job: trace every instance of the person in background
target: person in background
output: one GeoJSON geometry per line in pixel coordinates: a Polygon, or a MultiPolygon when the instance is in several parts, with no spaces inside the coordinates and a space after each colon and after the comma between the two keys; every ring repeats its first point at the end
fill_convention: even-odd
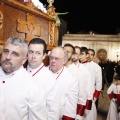
{"type": "Polygon", "coordinates": [[[105,83],[106,84],[108,88],[110,84],[109,83],[107,79],[106,74],[107,63],[103,60],[99,62],[99,66],[101,67],[102,71],[102,89],[103,91],[105,87],[105,83]]]}
{"type": "Polygon", "coordinates": [[[46,50],[47,46],[45,42],[45,40],[38,38],[34,38],[29,42],[28,53],[28,61],[27,70],[35,79],[37,83],[38,81],[38,85],[41,84],[42,84],[45,90],[46,95],[47,109],[47,120],[58,120],[58,116],[59,117],[57,112],[57,108],[55,109],[52,108],[54,102],[55,105],[55,98],[57,90],[56,81],[56,80],[53,76],[51,72],[46,68],[43,62],[43,61],[46,56],[46,50]]]}
{"type": "Polygon", "coordinates": [[[46,108],[46,104],[45,93],[44,89],[41,84],[39,87],[32,77],[23,67],[23,65],[27,59],[28,48],[28,44],[24,41],[18,38],[10,38],[8,39],[7,40],[5,46],[3,49],[1,58],[0,77],[0,120],[43,120],[47,120],[46,108]]]}
{"type": "Polygon", "coordinates": [[[116,66],[115,70],[116,74],[119,74],[120,72],[120,60],[119,60],[116,66]]]}
{"type": "Polygon", "coordinates": [[[120,74],[117,74],[114,78],[115,80],[109,87],[107,91],[107,93],[110,99],[110,104],[107,116],[107,120],[120,120],[120,74]]]}
{"type": "MultiPolygon", "coordinates": [[[[49,61],[50,59],[49,63],[50,63],[48,67],[48,68],[52,73],[54,76],[59,87],[59,91],[58,95],[59,101],[58,101],[60,106],[59,113],[59,120],[74,120],[76,116],[76,111],[78,99],[78,83],[77,79],[72,76],[68,69],[64,66],[67,60],[67,54],[65,50],[61,47],[56,47],[52,49],[49,56],[49,61]]],[[[53,105],[54,107],[54,104],[53,105]]]]}
{"type": "Polygon", "coordinates": [[[106,77],[109,83],[110,86],[113,81],[114,75],[114,70],[115,66],[114,62],[110,61],[107,61],[106,72],[106,77]]]}

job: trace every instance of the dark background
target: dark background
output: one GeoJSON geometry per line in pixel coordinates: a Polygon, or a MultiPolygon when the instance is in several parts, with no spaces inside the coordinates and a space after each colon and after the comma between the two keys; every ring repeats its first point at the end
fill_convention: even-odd
{"type": "MultiPolygon", "coordinates": [[[[67,22],[67,31],[69,31],[71,33],[88,33],[91,31],[92,31],[97,34],[116,34],[120,33],[120,5],[118,2],[114,1],[115,2],[107,1],[93,1],[83,0],[85,1],[79,0],[54,0],[53,6],[57,9],[55,11],[60,13],[69,12],[68,14],[64,15],[59,15],[59,17],[60,17],[67,22]]],[[[43,6],[48,6],[47,0],[39,0],[45,5],[43,6]]]]}

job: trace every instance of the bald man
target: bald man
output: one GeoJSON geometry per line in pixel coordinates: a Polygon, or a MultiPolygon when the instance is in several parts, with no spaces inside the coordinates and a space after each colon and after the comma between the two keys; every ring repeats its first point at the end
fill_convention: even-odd
{"type": "MultiPolygon", "coordinates": [[[[76,116],[76,112],[78,96],[78,83],[77,79],[75,79],[64,65],[66,62],[67,58],[67,54],[62,47],[57,47],[53,48],[49,56],[50,62],[49,60],[50,65],[49,63],[49,69],[53,74],[56,80],[56,82],[59,86],[59,90],[58,95],[59,100],[57,100],[60,108],[58,114],[59,112],[59,120],[74,120],[76,116]]],[[[54,104],[53,105],[54,107],[54,104]]]]}

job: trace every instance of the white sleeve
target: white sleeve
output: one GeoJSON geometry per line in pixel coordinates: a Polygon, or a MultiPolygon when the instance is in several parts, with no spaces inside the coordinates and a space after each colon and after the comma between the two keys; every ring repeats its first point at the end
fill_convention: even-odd
{"type": "Polygon", "coordinates": [[[87,79],[87,84],[86,82],[87,86],[87,98],[86,103],[85,110],[88,114],[88,111],[92,109],[92,105],[93,95],[93,91],[94,87],[93,83],[90,72],[88,70],[88,74],[86,71],[87,75],[86,73],[87,79]]]}
{"type": "Polygon", "coordinates": [[[79,86],[79,92],[78,95],[79,93],[78,100],[78,104],[86,105],[87,95],[87,90],[89,79],[89,75],[88,77],[87,70],[86,72],[83,68],[82,71],[80,68],[79,75],[78,81],[79,79],[78,83],[79,82],[78,86],[79,84],[78,88],[79,86]]]}
{"type": "Polygon", "coordinates": [[[107,94],[111,94],[112,90],[113,92],[115,88],[115,84],[111,84],[107,91],[107,94]]]}
{"type": "Polygon", "coordinates": [[[92,100],[93,98],[93,93],[94,87],[92,79],[92,77],[89,71],[87,69],[86,73],[87,83],[86,82],[87,88],[87,98],[88,100],[92,100]]]}
{"type": "Polygon", "coordinates": [[[77,80],[73,78],[73,79],[70,86],[69,87],[68,96],[65,103],[64,111],[64,115],[67,116],[72,117],[70,118],[75,118],[76,116],[76,111],[78,99],[78,80],[77,80]]]}
{"type": "Polygon", "coordinates": [[[92,82],[89,75],[90,75],[88,70],[87,69],[82,67],[83,68],[79,70],[79,80],[78,78],[79,84],[78,83],[79,87],[78,98],[77,113],[78,116],[83,116],[84,115],[84,111],[86,106],[86,103],[87,99],[88,99],[92,101],[93,95],[93,94],[92,90],[93,92],[92,85],[93,87],[92,82]]]}
{"type": "Polygon", "coordinates": [[[95,85],[94,98],[96,99],[97,97],[98,99],[102,88],[102,71],[101,67],[97,64],[95,62],[94,70],[95,68],[95,81],[94,85],[95,85]]]}
{"type": "Polygon", "coordinates": [[[59,85],[57,84],[56,83],[54,87],[49,94],[48,98],[47,99],[48,103],[47,101],[47,105],[49,105],[48,108],[48,119],[46,120],[59,120],[60,114],[60,100],[59,96],[60,98],[59,91],[59,85]]]}
{"type": "Polygon", "coordinates": [[[40,83],[39,85],[37,84],[36,83],[34,79],[32,83],[31,83],[32,85],[30,86],[28,96],[29,96],[28,99],[28,103],[29,109],[28,107],[29,111],[29,120],[47,120],[47,113],[46,104],[46,100],[45,91],[42,85],[40,87],[40,83]]]}
{"type": "Polygon", "coordinates": [[[97,65],[96,67],[96,71],[95,84],[95,88],[97,91],[101,91],[102,87],[102,71],[101,67],[97,65]]]}

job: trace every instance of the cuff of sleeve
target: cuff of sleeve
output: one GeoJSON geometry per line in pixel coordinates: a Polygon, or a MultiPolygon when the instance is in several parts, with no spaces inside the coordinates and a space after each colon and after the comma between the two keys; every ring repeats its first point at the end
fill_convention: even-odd
{"type": "Polygon", "coordinates": [[[92,97],[98,98],[100,94],[100,91],[96,90],[95,89],[94,96],[92,97]]]}
{"type": "Polygon", "coordinates": [[[108,94],[108,95],[111,101],[112,97],[113,98],[112,94],[108,94]]]}
{"type": "Polygon", "coordinates": [[[91,110],[92,104],[92,100],[88,100],[86,101],[86,105],[85,109],[90,110],[91,110]]]}
{"type": "Polygon", "coordinates": [[[63,115],[63,116],[62,120],[75,120],[75,118],[73,118],[63,115]]]}
{"type": "Polygon", "coordinates": [[[76,119],[74,120],[82,120],[83,117],[77,114],[76,117],[76,119]]]}
{"type": "Polygon", "coordinates": [[[83,116],[84,115],[85,105],[77,104],[77,114],[81,116],[83,116]]]}

